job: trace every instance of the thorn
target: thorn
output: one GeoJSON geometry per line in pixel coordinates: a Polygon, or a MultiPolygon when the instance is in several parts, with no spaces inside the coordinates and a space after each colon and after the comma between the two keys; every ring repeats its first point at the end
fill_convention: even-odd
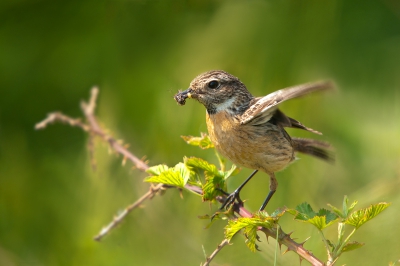
{"type": "Polygon", "coordinates": [[[312,237],[309,237],[307,238],[302,242],[298,244],[303,247],[303,245],[312,237]]]}
{"type": "Polygon", "coordinates": [[[300,263],[301,264],[304,259],[299,255],[299,259],[300,263]]]}
{"type": "Polygon", "coordinates": [[[291,251],[288,247],[287,250],[282,253],[282,255],[284,255],[290,251],[291,251]]]}
{"type": "Polygon", "coordinates": [[[122,166],[125,166],[127,159],[127,158],[125,155],[122,161],[122,166]]]}
{"type": "Polygon", "coordinates": [[[256,234],[256,239],[258,242],[262,242],[259,236],[257,235],[256,234]]]}

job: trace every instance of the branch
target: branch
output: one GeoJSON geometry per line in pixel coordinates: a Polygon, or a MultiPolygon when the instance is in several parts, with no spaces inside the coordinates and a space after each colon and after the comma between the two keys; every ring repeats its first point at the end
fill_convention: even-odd
{"type": "MultiPolygon", "coordinates": [[[[96,103],[99,91],[97,87],[93,87],[91,90],[91,95],[88,103],[81,101],[81,108],[85,116],[87,123],[82,122],[81,119],[72,118],[60,112],[55,112],[51,113],[43,120],[35,125],[35,130],[44,129],[50,124],[59,122],[71,125],[69,126],[79,127],[84,131],[89,133],[89,148],[93,166],[94,157],[93,138],[97,136],[107,142],[114,151],[124,156],[123,161],[130,160],[138,170],[145,171],[150,167],[146,163],[139,159],[125,147],[110,135],[106,133],[104,129],[98,123],[94,113],[96,107],[96,103]]],[[[142,202],[153,197],[160,190],[168,187],[160,183],[159,185],[151,187],[150,190],[134,203],[125,208],[123,212],[114,218],[112,222],[102,229],[101,231],[94,239],[98,241],[107,234],[120,223],[131,211],[140,206],[142,202]]]]}
{"type": "MultiPolygon", "coordinates": [[[[148,165],[137,157],[123,145],[110,135],[106,133],[104,129],[99,124],[94,114],[99,91],[97,87],[91,88],[91,95],[88,103],[81,101],[81,108],[88,123],[83,123],[80,119],[72,118],[59,112],[50,113],[45,119],[35,125],[35,129],[44,129],[50,124],[57,122],[65,123],[75,127],[79,127],[84,131],[89,133],[89,148],[93,158],[93,138],[97,136],[106,141],[115,152],[124,156],[123,161],[128,160],[132,162],[136,168],[142,171],[146,171],[149,167],[148,165]]],[[[95,240],[99,241],[121,222],[131,211],[137,208],[146,200],[153,198],[159,191],[174,187],[162,184],[150,187],[149,191],[132,204],[126,207],[122,213],[117,216],[94,237],[95,240]]],[[[307,260],[313,265],[325,265],[315,257],[307,250],[303,246],[304,243],[297,243],[287,234],[280,229],[277,242],[278,241],[280,245],[284,245],[288,247],[287,251],[294,251],[303,259],[307,260]]],[[[243,217],[252,217],[252,213],[237,203],[234,203],[233,208],[234,212],[243,217]]],[[[216,250],[207,258],[203,266],[208,265],[221,249],[229,244],[229,240],[223,240],[218,246],[216,250]]],[[[265,228],[259,228],[260,231],[264,232],[267,238],[270,236],[276,240],[276,231],[265,228]]],[[[201,189],[195,186],[186,185],[185,188],[199,194],[202,194],[201,189]]],[[[217,201],[224,202],[224,197],[216,197],[217,201]]]]}
{"type": "Polygon", "coordinates": [[[211,255],[206,258],[206,262],[201,266],[209,266],[211,261],[213,260],[218,253],[218,252],[222,250],[223,247],[229,244],[229,240],[225,239],[217,246],[217,247],[211,255]]]}
{"type": "MultiPolygon", "coordinates": [[[[45,119],[35,125],[35,130],[44,129],[50,124],[59,122],[71,125],[69,126],[79,127],[84,131],[89,133],[89,150],[93,165],[94,158],[93,154],[94,152],[93,139],[96,135],[109,144],[112,150],[124,156],[123,161],[129,160],[134,164],[136,168],[142,171],[146,171],[149,167],[146,163],[139,159],[123,145],[110,135],[106,133],[104,129],[99,124],[94,114],[99,91],[98,87],[92,87],[90,98],[88,103],[81,101],[81,107],[82,111],[88,123],[83,123],[80,119],[72,118],[59,112],[50,113],[45,119]]],[[[155,186],[152,185],[147,193],[146,193],[135,202],[126,207],[123,212],[118,215],[94,237],[95,241],[99,241],[113,229],[122,222],[125,217],[133,210],[137,208],[146,200],[153,198],[160,190],[164,190],[172,187],[163,184],[159,184],[155,186]]],[[[198,194],[202,194],[201,189],[195,186],[185,185],[186,188],[198,194]]]]}
{"type": "Polygon", "coordinates": [[[96,106],[95,102],[96,102],[99,90],[96,86],[91,89],[91,96],[89,100],[89,104],[83,101],[81,103],[81,108],[83,112],[88,123],[84,123],[79,119],[75,119],[65,115],[59,112],[55,112],[48,114],[47,118],[40,122],[36,124],[35,129],[44,129],[50,124],[57,122],[67,123],[68,125],[79,127],[90,134],[91,137],[97,136],[108,142],[111,148],[118,153],[124,156],[124,160],[129,159],[139,170],[144,171],[150,167],[128,150],[122,145],[114,138],[108,134],[100,127],[94,114],[94,110],[96,106]]]}
{"type": "MultiPolygon", "coordinates": [[[[259,230],[263,232],[266,236],[266,238],[271,237],[278,241],[279,245],[284,245],[288,248],[283,254],[288,253],[286,252],[292,251],[296,253],[300,256],[300,260],[305,260],[309,262],[314,266],[324,266],[325,264],[313,255],[311,252],[304,248],[304,244],[308,239],[301,243],[295,242],[291,237],[291,233],[287,234],[279,227],[278,239],[277,239],[277,234],[275,230],[262,227],[259,227],[258,231],[259,230]]],[[[232,207],[235,213],[239,214],[240,216],[245,217],[251,218],[253,214],[242,206],[242,205],[235,202],[232,207]]],[[[226,238],[214,251],[210,256],[206,258],[206,262],[202,266],[208,265],[215,256],[222,248],[229,243],[225,243],[226,238]]],[[[216,199],[221,203],[225,202],[225,197],[217,197],[216,199]]]]}
{"type": "Polygon", "coordinates": [[[99,241],[106,235],[114,228],[119,224],[120,224],[125,217],[133,210],[141,205],[145,200],[153,198],[157,192],[163,189],[164,185],[162,184],[158,184],[158,185],[150,187],[149,191],[140,198],[134,203],[125,208],[125,210],[120,214],[118,216],[114,217],[113,221],[108,224],[107,226],[103,227],[99,234],[94,237],[94,240],[99,241]]]}

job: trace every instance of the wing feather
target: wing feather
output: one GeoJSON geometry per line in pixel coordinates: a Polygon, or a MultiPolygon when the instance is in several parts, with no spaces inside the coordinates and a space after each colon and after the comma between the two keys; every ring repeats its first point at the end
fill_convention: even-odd
{"type": "Polygon", "coordinates": [[[277,105],[287,100],[299,97],[315,91],[329,90],[334,88],[333,83],[329,81],[323,81],[317,82],[304,84],[286,88],[279,90],[268,95],[263,97],[259,97],[254,99],[254,103],[242,114],[240,121],[241,124],[246,124],[253,120],[258,124],[268,121],[272,116],[274,111],[277,110],[277,105]]]}

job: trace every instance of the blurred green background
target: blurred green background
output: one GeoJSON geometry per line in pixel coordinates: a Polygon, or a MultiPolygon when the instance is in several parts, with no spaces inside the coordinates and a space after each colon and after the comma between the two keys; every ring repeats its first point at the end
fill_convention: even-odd
{"type": "MultiPolygon", "coordinates": [[[[173,166],[185,156],[197,156],[216,162],[213,152],[186,145],[179,135],[197,135],[206,131],[204,107],[191,100],[182,108],[172,98],[178,89],[185,89],[196,75],[211,69],[223,69],[239,77],[254,95],[260,96],[287,86],[323,79],[333,79],[339,91],[309,97],[284,103],[281,109],[288,115],[324,133],[322,137],[291,129],[291,135],[316,138],[330,142],[336,147],[337,161],[333,166],[306,156],[278,174],[279,188],[266,210],[271,211],[280,206],[294,207],[307,200],[315,209],[326,207],[326,202],[340,207],[344,195],[359,202],[359,208],[381,201],[392,202],[392,206],[357,232],[354,239],[367,244],[360,249],[346,254],[338,261],[338,265],[385,265],[400,258],[399,236],[400,172],[400,6],[397,0],[267,1],[210,1],[194,0],[162,1],[45,1],[3,0],[0,5],[0,265],[198,265],[204,260],[203,249],[209,255],[222,240],[224,222],[218,222],[208,229],[203,229],[209,222],[196,217],[214,212],[218,206],[211,206],[190,193],[184,193],[182,200],[177,191],[172,190],[145,203],[144,208],[136,210],[115,230],[99,244],[91,238],[120,211],[147,191],[148,185],[141,182],[146,175],[131,168],[131,164],[121,167],[121,158],[109,153],[107,145],[99,142],[96,147],[97,171],[92,171],[87,149],[87,135],[78,129],[58,124],[41,131],[34,131],[34,125],[52,111],[58,110],[74,117],[80,117],[79,100],[88,98],[90,87],[96,84],[101,88],[97,114],[102,123],[116,138],[124,140],[138,157],[146,156],[151,165],[163,163],[173,166]]],[[[275,246],[274,240],[260,242],[262,252],[252,253],[245,246],[244,237],[239,236],[215,258],[214,265],[271,265],[275,246]]],[[[282,228],[300,241],[312,236],[305,246],[321,259],[326,260],[320,238],[311,225],[295,223],[290,216],[282,218],[282,228]]],[[[257,210],[268,190],[268,177],[260,173],[244,190],[242,195],[249,209],[257,210]]],[[[278,265],[299,265],[297,254],[290,253],[278,256],[278,265]]],[[[245,169],[230,182],[230,190],[238,185],[250,171],[245,169]]],[[[334,229],[327,232],[328,237],[336,238],[334,229]]]]}

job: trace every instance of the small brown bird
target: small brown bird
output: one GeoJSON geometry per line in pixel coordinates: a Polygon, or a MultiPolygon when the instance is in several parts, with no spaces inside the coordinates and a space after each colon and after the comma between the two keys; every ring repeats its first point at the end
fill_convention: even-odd
{"type": "Polygon", "coordinates": [[[334,85],[330,82],[319,82],[300,85],[280,90],[263,97],[254,97],[240,80],[226,71],[216,70],[201,74],[194,79],[187,90],[177,93],[174,98],[180,105],[184,105],[187,98],[195,99],[204,105],[207,111],[206,116],[207,126],[210,138],[219,153],[220,153],[237,165],[256,170],[233,193],[228,196],[221,209],[232,204],[236,199],[242,204],[239,194],[244,185],[260,170],[268,174],[270,178],[270,191],[259,210],[263,210],[275,192],[278,184],[274,173],[283,169],[295,159],[295,152],[305,153],[328,161],[334,159],[328,149],[330,144],[312,139],[291,138],[283,127],[303,129],[318,134],[322,133],[305,126],[296,120],[287,116],[278,109],[278,105],[284,101],[304,95],[315,91],[332,89],[334,85]]]}

